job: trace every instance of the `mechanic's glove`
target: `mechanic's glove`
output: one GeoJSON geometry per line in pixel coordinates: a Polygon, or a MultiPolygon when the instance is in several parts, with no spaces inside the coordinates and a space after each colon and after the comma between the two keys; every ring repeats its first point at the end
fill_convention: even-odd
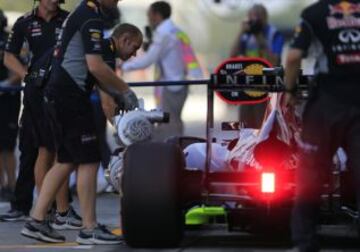
{"type": "Polygon", "coordinates": [[[115,99],[115,101],[119,107],[120,110],[129,111],[129,110],[133,110],[138,107],[139,107],[138,99],[135,93],[130,89],[124,93],[118,95],[114,97],[115,99]]]}

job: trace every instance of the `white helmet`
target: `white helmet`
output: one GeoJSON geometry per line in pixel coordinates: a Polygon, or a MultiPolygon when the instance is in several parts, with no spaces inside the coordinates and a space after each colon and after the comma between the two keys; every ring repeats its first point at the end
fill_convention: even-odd
{"type": "Polygon", "coordinates": [[[135,111],[131,111],[123,115],[116,118],[115,119],[117,132],[121,142],[124,146],[129,146],[134,143],[148,140],[151,138],[153,131],[153,126],[148,119],[144,116],[142,111],[136,110],[135,111]]]}

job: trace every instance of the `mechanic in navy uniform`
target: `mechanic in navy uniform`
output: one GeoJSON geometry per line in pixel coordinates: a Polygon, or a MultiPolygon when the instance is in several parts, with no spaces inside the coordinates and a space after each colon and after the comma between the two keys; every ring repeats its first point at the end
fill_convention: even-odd
{"type": "Polygon", "coordinates": [[[297,191],[292,222],[292,231],[293,239],[298,251],[319,251],[319,246],[316,236],[316,226],[319,218],[320,198],[323,185],[326,178],[330,176],[333,156],[339,146],[345,147],[348,158],[347,166],[353,174],[357,200],[358,210],[360,210],[360,152],[360,61],[360,0],[323,0],[315,3],[304,10],[301,16],[301,24],[297,27],[295,36],[291,44],[291,48],[287,57],[287,63],[285,75],[285,81],[289,92],[286,97],[286,105],[292,105],[296,100],[294,95],[296,91],[296,79],[299,72],[302,57],[309,55],[316,58],[315,70],[317,86],[312,91],[303,115],[303,127],[300,146],[301,159],[297,172],[297,191]]]}
{"type": "MultiPolygon", "coordinates": [[[[1,117],[0,126],[0,170],[1,190],[0,197],[5,200],[10,201],[12,198],[15,187],[16,177],[15,168],[16,170],[16,161],[14,152],[15,150],[16,142],[18,131],[18,119],[20,108],[20,92],[0,92],[0,119],[1,117]],[[5,177],[7,177],[7,181],[5,185],[5,177]]],[[[14,74],[10,73],[3,63],[4,52],[8,34],[5,30],[7,26],[7,19],[2,10],[0,10],[0,87],[9,87],[20,84],[20,78],[14,74]]]]}
{"type": "Polygon", "coordinates": [[[96,181],[100,158],[99,140],[95,125],[93,112],[90,98],[91,92],[95,84],[107,92],[113,92],[118,104],[122,104],[122,110],[132,110],[138,106],[137,97],[123,80],[117,77],[113,69],[107,64],[109,49],[114,62],[116,53],[123,61],[136,54],[142,43],[142,35],[140,30],[134,26],[126,24],[118,26],[109,40],[103,40],[104,23],[103,18],[111,8],[117,8],[118,0],[83,0],[65,21],[54,55],[50,77],[46,87],[45,96],[47,100],[47,110],[52,121],[57,150],[57,161],[53,168],[47,173],[31,219],[25,225],[21,233],[28,237],[42,240],[48,242],[63,242],[66,238],[49,227],[46,221],[46,212],[60,186],[74,169],[77,168],[77,188],[84,227],[80,232],[76,240],[79,244],[117,244],[121,242],[121,237],[115,236],[102,225],[97,224],[95,211],[96,205],[96,181]]]}
{"type": "MultiPolygon", "coordinates": [[[[24,107],[21,123],[20,138],[20,171],[15,192],[15,200],[12,205],[12,208],[8,214],[1,216],[1,219],[11,221],[20,219],[29,214],[32,204],[33,197],[34,179],[38,191],[40,191],[42,182],[45,175],[54,162],[54,144],[51,140],[52,134],[49,127],[44,119],[42,103],[43,99],[42,88],[37,86],[32,76],[36,74],[33,68],[40,61],[55,47],[56,39],[60,32],[62,24],[69,13],[59,8],[59,0],[40,0],[38,7],[18,19],[14,25],[6,46],[4,61],[7,67],[20,76],[25,79],[26,85],[24,92],[24,99],[23,103],[24,107]],[[17,59],[25,41],[28,45],[32,56],[28,69],[17,59]]],[[[78,229],[82,227],[81,219],[69,205],[69,195],[67,183],[64,183],[62,190],[57,196],[57,213],[55,219],[57,227],[62,228],[78,229]]]]}

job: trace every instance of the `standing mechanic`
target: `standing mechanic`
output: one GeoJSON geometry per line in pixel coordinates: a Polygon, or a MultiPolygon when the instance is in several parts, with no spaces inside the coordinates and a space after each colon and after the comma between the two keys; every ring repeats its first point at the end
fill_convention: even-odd
{"type": "MultiPolygon", "coordinates": [[[[147,52],[143,55],[122,65],[122,70],[129,71],[147,68],[152,64],[156,64],[156,73],[155,79],[161,81],[176,81],[183,80],[187,77],[198,78],[202,78],[202,72],[190,44],[190,40],[187,35],[176,26],[170,19],[172,10],[168,2],[161,1],[151,3],[148,13],[148,18],[149,24],[154,33],[152,40],[147,52]]],[[[188,94],[188,86],[170,86],[162,88],[156,88],[157,93],[155,95],[162,110],[170,113],[171,117],[169,124],[159,125],[158,130],[162,136],[183,135],[183,123],[181,119],[181,113],[188,94]]]]}
{"type": "MultiPolygon", "coordinates": [[[[0,198],[10,201],[13,197],[13,193],[15,188],[16,178],[16,168],[15,149],[18,130],[18,119],[20,108],[20,92],[8,92],[6,93],[0,92],[0,116],[1,120],[0,125],[0,175],[1,187],[0,198]],[[4,182],[6,177],[6,183],[4,182]]],[[[20,84],[20,79],[17,75],[13,74],[4,66],[3,62],[4,52],[8,34],[5,30],[7,23],[7,19],[2,10],[0,8],[0,87],[8,87],[20,84]]]]}
{"type": "MultiPolygon", "coordinates": [[[[36,75],[35,66],[45,58],[55,45],[56,39],[60,32],[62,24],[68,14],[69,13],[59,8],[60,0],[40,0],[38,7],[18,19],[14,25],[6,46],[5,63],[7,67],[25,79],[26,85],[24,92],[24,108],[21,122],[20,141],[20,148],[21,152],[20,161],[20,173],[17,182],[15,194],[15,200],[12,205],[12,209],[8,214],[1,216],[2,220],[9,221],[18,220],[29,214],[32,204],[32,198],[35,176],[35,182],[38,192],[40,191],[45,174],[51,167],[54,161],[54,145],[52,141],[52,134],[43,113],[43,94],[42,88],[35,81],[34,75],[36,75]],[[28,69],[22,65],[18,58],[19,53],[25,41],[27,42],[29,49],[32,54],[30,65],[28,69]]],[[[68,183],[64,183],[62,189],[57,196],[57,213],[55,217],[55,225],[59,228],[79,229],[82,226],[81,219],[69,205],[68,183]]]]}
{"type": "Polygon", "coordinates": [[[60,187],[72,171],[77,167],[77,188],[84,227],[80,232],[76,241],[81,244],[116,244],[121,242],[120,237],[114,235],[103,226],[97,224],[95,211],[96,205],[96,187],[97,171],[100,159],[98,136],[95,126],[94,117],[90,98],[91,92],[95,84],[107,92],[112,91],[118,102],[122,104],[122,110],[132,110],[138,106],[137,97],[123,80],[117,77],[114,71],[106,62],[109,58],[114,62],[116,53],[123,61],[136,54],[142,43],[142,35],[139,29],[134,26],[126,24],[120,25],[115,29],[112,37],[107,40],[103,39],[104,24],[103,16],[113,8],[117,8],[118,0],[83,0],[65,21],[59,40],[55,50],[51,73],[46,89],[47,109],[53,123],[53,129],[56,137],[57,153],[57,161],[53,168],[47,173],[37,202],[32,215],[32,219],[26,223],[21,233],[26,236],[48,242],[63,242],[66,238],[59,234],[49,226],[46,220],[46,212],[60,187]]]}
{"type": "Polygon", "coordinates": [[[360,101],[359,97],[360,89],[360,0],[323,0],[315,3],[304,10],[301,16],[302,20],[300,26],[298,27],[288,55],[285,75],[288,92],[286,101],[289,106],[295,102],[296,82],[300,67],[302,57],[309,55],[315,56],[317,60],[315,71],[317,78],[317,87],[311,92],[311,97],[307,103],[303,116],[302,142],[300,145],[301,159],[297,172],[297,194],[293,214],[292,225],[293,239],[298,250],[302,252],[320,251],[316,236],[316,227],[319,213],[320,197],[324,181],[331,171],[332,158],[339,145],[345,148],[348,158],[348,166],[352,172],[355,180],[358,210],[360,210],[360,158],[360,101]]]}

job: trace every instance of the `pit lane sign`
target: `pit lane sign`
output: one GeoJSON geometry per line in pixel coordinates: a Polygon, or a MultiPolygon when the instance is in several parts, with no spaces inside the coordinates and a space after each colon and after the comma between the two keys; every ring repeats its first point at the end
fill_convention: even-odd
{"type": "MultiPolygon", "coordinates": [[[[220,64],[215,70],[215,74],[220,75],[227,76],[232,79],[225,82],[227,83],[238,82],[237,78],[244,78],[245,82],[250,83],[254,85],[266,85],[266,84],[263,78],[263,68],[271,67],[271,64],[267,61],[263,59],[259,58],[254,58],[241,57],[237,58],[232,58],[225,61],[220,64]]],[[[256,104],[264,102],[268,100],[269,98],[268,94],[264,92],[254,91],[220,91],[216,93],[219,97],[227,103],[236,105],[243,104],[256,104]]]]}

